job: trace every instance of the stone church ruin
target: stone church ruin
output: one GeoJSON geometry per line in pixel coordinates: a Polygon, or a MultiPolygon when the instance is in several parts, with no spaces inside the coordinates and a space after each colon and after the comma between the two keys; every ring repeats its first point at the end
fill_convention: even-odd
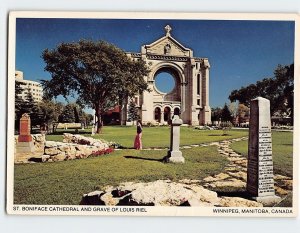
{"type": "MultiPolygon", "coordinates": [[[[154,123],[162,125],[167,124],[174,115],[179,115],[184,124],[195,125],[203,125],[211,123],[211,109],[209,103],[209,74],[210,66],[208,58],[193,57],[193,50],[184,46],[171,36],[171,28],[168,24],[165,28],[165,35],[159,39],[148,45],[141,46],[141,52],[137,53],[127,53],[127,55],[133,59],[141,59],[145,60],[151,71],[145,79],[151,92],[144,91],[143,93],[135,96],[134,101],[139,111],[139,116],[143,124],[154,123]],[[173,77],[175,85],[173,89],[167,93],[162,92],[156,85],[156,77],[161,73],[168,73],[173,77]]],[[[125,125],[128,118],[128,105],[121,109],[121,124],[125,125]]]]}

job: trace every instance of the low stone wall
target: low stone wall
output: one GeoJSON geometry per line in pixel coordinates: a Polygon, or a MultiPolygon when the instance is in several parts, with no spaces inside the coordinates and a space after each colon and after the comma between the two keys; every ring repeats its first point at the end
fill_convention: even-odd
{"type": "Polygon", "coordinates": [[[87,158],[95,152],[108,149],[109,147],[108,143],[103,140],[97,140],[92,138],[86,137],[80,135],[76,135],[65,133],[63,136],[63,142],[47,141],[45,142],[45,146],[44,153],[42,156],[42,162],[50,162],[77,159],[87,158]]]}
{"type": "Polygon", "coordinates": [[[106,144],[108,148],[108,142],[104,140],[91,138],[92,137],[85,137],[81,135],[77,134],[64,133],[63,136],[63,142],[66,143],[73,143],[83,145],[100,146],[100,147],[104,144],[106,144]]]}
{"type": "MultiPolygon", "coordinates": [[[[16,156],[17,160],[14,162],[19,162],[26,163],[30,161],[52,162],[59,161],[78,159],[86,158],[90,156],[95,156],[111,152],[109,143],[103,140],[99,140],[87,137],[65,133],[63,136],[63,142],[49,141],[45,141],[45,134],[31,134],[35,149],[34,153],[28,153],[21,158],[20,157],[21,155],[16,156]],[[31,159],[34,158],[34,160],[31,159]]],[[[15,149],[18,141],[17,134],[14,139],[15,149]]]]}
{"type": "MultiPolygon", "coordinates": [[[[31,135],[32,137],[36,153],[37,152],[42,152],[44,151],[45,139],[45,134],[33,134],[31,135]]],[[[14,148],[16,148],[18,140],[18,135],[15,135],[14,140],[14,148]]]]}
{"type": "Polygon", "coordinates": [[[42,156],[42,162],[51,162],[68,160],[77,159],[87,158],[88,157],[95,152],[109,148],[108,147],[108,145],[104,143],[96,146],[94,145],[82,145],[71,143],[67,143],[50,141],[46,141],[45,146],[44,154],[42,156]]]}

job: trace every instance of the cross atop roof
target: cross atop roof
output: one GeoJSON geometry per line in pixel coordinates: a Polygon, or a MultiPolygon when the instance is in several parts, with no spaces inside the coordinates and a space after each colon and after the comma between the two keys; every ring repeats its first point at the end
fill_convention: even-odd
{"type": "Polygon", "coordinates": [[[169,26],[171,25],[167,25],[165,26],[166,36],[170,36],[170,31],[173,29],[169,26]]]}

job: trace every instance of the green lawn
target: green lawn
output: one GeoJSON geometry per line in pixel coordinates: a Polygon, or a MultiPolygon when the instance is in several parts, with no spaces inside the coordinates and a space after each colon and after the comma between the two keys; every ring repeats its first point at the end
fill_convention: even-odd
{"type": "MultiPolygon", "coordinates": [[[[272,131],[272,147],[273,155],[274,169],[275,173],[278,173],[284,175],[293,176],[293,133],[291,132],[284,132],[272,131]]],[[[231,145],[232,149],[244,155],[245,156],[247,156],[248,152],[248,141],[242,141],[240,142],[235,142],[231,145]]]]}
{"type": "Polygon", "coordinates": [[[78,205],[83,194],[100,188],[106,185],[116,185],[121,182],[132,181],[154,181],[160,179],[170,179],[174,181],[186,178],[189,179],[201,179],[209,175],[217,174],[223,170],[228,161],[219,155],[215,146],[209,147],[198,147],[190,149],[182,150],[184,156],[187,161],[183,164],[177,164],[163,163],[159,160],[166,155],[167,150],[149,150],[138,151],[134,150],[126,150],[116,151],[109,155],[105,155],[101,157],[51,163],[21,164],[15,165],[14,196],[14,204],[25,204],[78,205]]]}
{"type": "MultiPolygon", "coordinates": [[[[223,136],[223,130],[197,130],[192,127],[181,127],[181,139],[180,141],[181,145],[185,145],[198,144],[208,142],[219,141],[227,139],[243,137],[248,135],[248,130],[233,130],[229,131],[229,135],[223,136]]],[[[118,143],[127,148],[132,148],[134,139],[136,132],[136,127],[108,126],[104,126],[103,129],[102,134],[94,136],[94,138],[100,138],[104,139],[108,141],[114,141],[118,143]]],[[[170,127],[164,126],[166,127],[144,127],[143,130],[143,140],[142,138],[144,148],[153,147],[168,147],[170,143],[170,127]]],[[[62,134],[65,132],[74,133],[74,130],[70,130],[66,131],[60,130],[56,133],[59,135],[46,135],[47,140],[62,141],[62,134]]],[[[79,131],[80,134],[84,134],[86,136],[90,136],[91,129],[83,131],[79,131]]]]}

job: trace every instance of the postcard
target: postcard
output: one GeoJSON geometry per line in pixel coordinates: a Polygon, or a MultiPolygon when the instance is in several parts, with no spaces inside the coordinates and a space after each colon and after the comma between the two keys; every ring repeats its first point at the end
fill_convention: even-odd
{"type": "Polygon", "coordinates": [[[299,27],[298,14],[234,14],[115,12],[48,12],[12,11],[9,16],[7,146],[7,214],[29,215],[194,216],[271,217],[295,217],[298,213],[297,187],[299,146],[295,144],[299,139],[298,106],[299,42],[296,32],[299,27]]]}

